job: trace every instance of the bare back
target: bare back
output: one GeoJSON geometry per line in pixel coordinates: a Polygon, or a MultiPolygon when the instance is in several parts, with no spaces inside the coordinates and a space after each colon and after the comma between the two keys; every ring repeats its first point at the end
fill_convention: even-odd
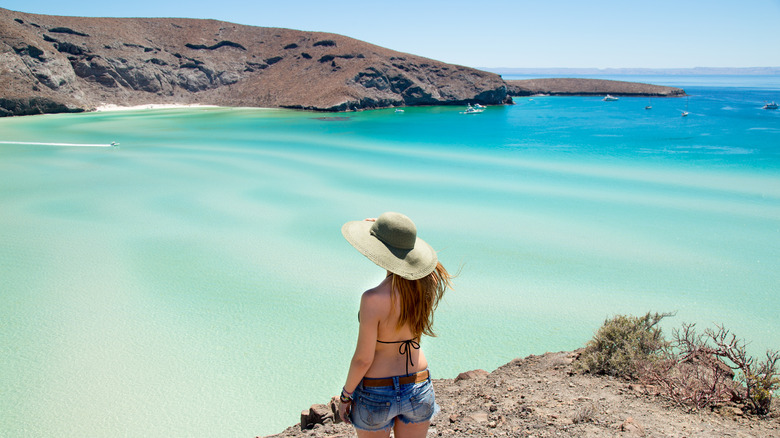
{"type": "Polygon", "coordinates": [[[374,358],[364,377],[388,377],[402,375],[412,373],[426,369],[428,365],[422,350],[404,342],[408,340],[420,341],[415,339],[410,327],[406,325],[398,329],[397,324],[400,317],[401,307],[398,294],[392,292],[391,283],[391,277],[387,277],[375,288],[369,290],[364,293],[364,300],[361,300],[361,315],[374,315],[370,322],[361,320],[361,324],[376,324],[376,332],[374,358]]]}

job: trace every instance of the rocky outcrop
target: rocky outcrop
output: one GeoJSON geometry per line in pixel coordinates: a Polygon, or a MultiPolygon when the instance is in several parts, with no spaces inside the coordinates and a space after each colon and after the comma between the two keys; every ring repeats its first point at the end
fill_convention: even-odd
{"type": "Polygon", "coordinates": [[[57,102],[47,98],[39,97],[32,97],[28,98],[0,98],[0,117],[16,115],[33,115],[72,112],[82,112],[83,109],[60,102],[57,102]]]}
{"type": "Polygon", "coordinates": [[[496,104],[511,102],[504,81],[496,74],[393,51],[340,35],[248,26],[211,20],[153,18],[93,18],[38,15],[0,9],[0,98],[16,102],[46,102],[50,104],[3,105],[1,115],[34,113],[34,108],[46,112],[82,110],[106,104],[131,105],[160,103],[207,104],[230,106],[281,107],[329,111],[346,111],[394,106],[479,103],[496,104]]]}
{"type": "Polygon", "coordinates": [[[341,420],[339,416],[339,403],[337,398],[334,396],[328,404],[317,404],[313,405],[308,409],[301,412],[301,420],[300,427],[302,430],[313,429],[315,425],[325,425],[341,423],[341,420]]]}
{"type": "MultiPolygon", "coordinates": [[[[491,372],[476,370],[464,373],[456,379],[434,379],[433,384],[441,411],[432,421],[427,436],[456,438],[477,437],[580,437],[585,438],[651,436],[675,437],[680,436],[705,438],[730,436],[737,437],[759,437],[780,436],[780,414],[776,407],[767,418],[747,417],[741,409],[729,402],[717,409],[691,413],[671,404],[660,395],[660,389],[610,377],[576,373],[572,365],[582,351],[558,352],[515,359],[491,372]]],[[[339,421],[335,397],[329,404],[315,405],[301,415],[302,422],[266,438],[344,438],[356,436],[353,426],[339,421]]]]}
{"type": "Polygon", "coordinates": [[[526,96],[541,95],[574,96],[605,95],[622,96],[671,97],[685,96],[684,89],[632,82],[609,80],[574,78],[546,78],[542,79],[518,80],[506,80],[509,96],[526,96]]]}

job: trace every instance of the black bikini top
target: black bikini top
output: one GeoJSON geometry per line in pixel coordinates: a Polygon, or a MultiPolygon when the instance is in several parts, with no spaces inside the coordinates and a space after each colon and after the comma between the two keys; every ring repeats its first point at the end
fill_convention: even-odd
{"type": "MultiPolygon", "coordinates": [[[[406,374],[409,375],[409,365],[414,366],[411,356],[411,349],[415,349],[419,350],[420,348],[419,342],[414,339],[408,339],[410,340],[394,341],[383,341],[377,340],[378,343],[388,344],[392,344],[399,343],[399,354],[406,355],[407,359],[406,366],[406,374]]],[[[358,311],[358,321],[360,321],[360,314],[358,311]]]]}
{"type": "Polygon", "coordinates": [[[406,374],[409,375],[409,365],[414,366],[411,356],[411,349],[415,349],[419,350],[420,346],[418,342],[413,339],[397,341],[383,341],[377,340],[378,343],[388,344],[392,344],[399,343],[399,354],[406,355],[407,359],[406,368],[406,374]]]}

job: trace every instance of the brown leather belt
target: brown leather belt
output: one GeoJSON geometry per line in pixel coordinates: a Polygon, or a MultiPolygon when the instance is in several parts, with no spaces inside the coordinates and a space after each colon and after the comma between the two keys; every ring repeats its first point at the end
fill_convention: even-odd
{"type": "MultiPolygon", "coordinates": [[[[416,383],[424,381],[429,377],[429,370],[424,370],[411,375],[400,377],[398,379],[401,385],[405,384],[416,383]]],[[[366,387],[374,387],[393,386],[393,378],[364,378],[362,381],[362,385],[366,387]]]]}

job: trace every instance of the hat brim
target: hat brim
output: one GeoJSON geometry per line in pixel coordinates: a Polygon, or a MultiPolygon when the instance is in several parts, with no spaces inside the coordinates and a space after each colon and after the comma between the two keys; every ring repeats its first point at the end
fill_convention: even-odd
{"type": "Polygon", "coordinates": [[[344,224],[341,231],[347,241],[367,258],[379,266],[408,280],[417,280],[430,274],[436,267],[438,260],[435,250],[422,239],[416,238],[414,248],[410,250],[395,248],[387,245],[370,233],[373,223],[369,221],[352,221],[344,224]]]}

